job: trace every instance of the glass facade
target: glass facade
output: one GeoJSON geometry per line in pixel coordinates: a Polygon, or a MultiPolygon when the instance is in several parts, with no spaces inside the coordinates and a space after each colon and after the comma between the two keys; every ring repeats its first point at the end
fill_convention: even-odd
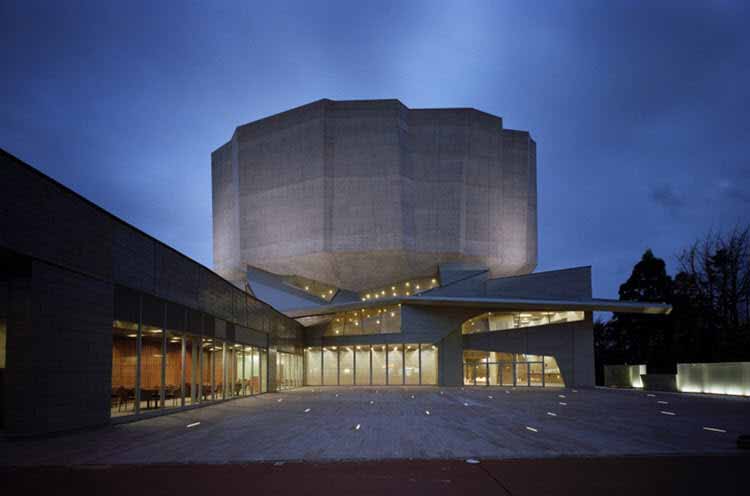
{"type": "MultiPolygon", "coordinates": [[[[112,328],[111,417],[117,417],[176,409],[200,403],[253,395],[267,391],[267,351],[262,348],[242,345],[209,337],[201,337],[203,322],[214,319],[195,313],[191,314],[191,310],[129,291],[123,301],[115,297],[115,313],[119,320],[114,320],[112,328]]],[[[277,366],[279,388],[297,387],[303,384],[302,356],[279,352],[277,366]]]]}
{"type": "Polygon", "coordinates": [[[339,385],[353,385],[354,381],[354,348],[350,346],[342,346],[339,351],[339,385]]]}
{"type": "Polygon", "coordinates": [[[436,385],[438,376],[438,351],[436,346],[429,344],[392,344],[388,345],[372,345],[309,347],[304,350],[305,385],[311,386],[320,385],[436,385]]]}
{"type": "Polygon", "coordinates": [[[404,384],[409,385],[416,385],[420,384],[420,365],[419,344],[407,344],[404,348],[404,384]]]}
{"type": "Polygon", "coordinates": [[[303,382],[303,370],[302,357],[291,353],[278,352],[276,364],[276,380],[277,388],[281,390],[286,389],[290,389],[302,386],[303,382]]]}
{"type": "Polygon", "coordinates": [[[404,366],[403,358],[403,346],[399,344],[395,345],[388,345],[388,362],[387,366],[388,372],[388,385],[403,385],[403,364],[404,366]]]}
{"type": "Polygon", "coordinates": [[[564,387],[564,382],[555,358],[551,356],[547,356],[470,350],[463,350],[464,385],[538,386],[536,387],[551,386],[564,387]]]}
{"type": "Polygon", "coordinates": [[[133,322],[115,321],[113,325],[112,368],[112,376],[111,381],[112,393],[111,416],[132,415],[135,411],[135,394],[137,383],[136,379],[137,369],[138,324],[133,322]]]}
{"type": "Polygon", "coordinates": [[[318,386],[322,384],[322,359],[321,348],[317,347],[311,347],[304,350],[305,376],[305,385],[314,386],[318,386]]]}
{"type": "Polygon", "coordinates": [[[430,277],[422,278],[404,281],[385,286],[364,291],[359,294],[361,301],[371,301],[381,299],[409,296],[419,294],[439,286],[438,278],[430,277]]]}
{"type": "Polygon", "coordinates": [[[325,329],[325,335],[330,336],[364,335],[401,333],[401,310],[400,305],[393,305],[380,308],[363,309],[347,312],[335,314],[325,329]]]}
{"type": "Polygon", "coordinates": [[[584,320],[585,316],[584,312],[572,311],[565,312],[491,312],[483,314],[468,320],[462,324],[462,334],[470,334],[483,332],[507,330],[528,327],[579,321],[584,320]]]}

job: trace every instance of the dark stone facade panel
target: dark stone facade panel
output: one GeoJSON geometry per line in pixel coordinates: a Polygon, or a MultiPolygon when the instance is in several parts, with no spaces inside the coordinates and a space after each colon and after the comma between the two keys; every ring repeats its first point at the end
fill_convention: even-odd
{"type": "Polygon", "coordinates": [[[37,171],[20,163],[13,157],[0,150],[0,228],[0,244],[16,252],[46,260],[100,277],[110,279],[112,274],[112,225],[108,214],[71,191],[61,188],[37,171]]]}
{"type": "Polygon", "coordinates": [[[113,301],[113,287],[110,283],[84,276],[46,263],[35,261],[27,290],[14,293],[13,298],[18,311],[9,322],[8,337],[8,365],[6,373],[6,425],[9,432],[18,435],[28,435],[67,430],[102,424],[109,422],[113,301]]]}

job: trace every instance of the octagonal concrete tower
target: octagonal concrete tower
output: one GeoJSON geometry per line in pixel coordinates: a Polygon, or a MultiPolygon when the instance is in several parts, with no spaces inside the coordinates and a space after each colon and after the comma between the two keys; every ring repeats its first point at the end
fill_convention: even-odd
{"type": "Polygon", "coordinates": [[[410,109],[397,100],[334,101],[325,99],[237,127],[230,141],[212,153],[214,264],[219,275],[244,286],[247,264],[278,274],[295,274],[346,289],[359,291],[411,278],[435,275],[438,263],[460,262],[488,266],[494,277],[531,273],[537,262],[536,147],[528,132],[503,129],[501,118],[470,108],[410,109]]]}

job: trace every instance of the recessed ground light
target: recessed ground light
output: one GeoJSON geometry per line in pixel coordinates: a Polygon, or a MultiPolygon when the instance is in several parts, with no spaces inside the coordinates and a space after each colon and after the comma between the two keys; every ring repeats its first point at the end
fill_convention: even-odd
{"type": "Polygon", "coordinates": [[[572,391],[573,393],[577,393],[578,391],[574,389],[572,391]]]}
{"type": "Polygon", "coordinates": [[[337,393],[336,392],[335,397],[339,397],[339,394],[337,393]]]}
{"type": "Polygon", "coordinates": [[[727,431],[723,429],[711,427],[703,427],[703,430],[709,431],[713,432],[726,433],[727,431]]]}
{"type": "Polygon", "coordinates": [[[466,402],[465,402],[462,404],[466,407],[467,407],[470,405],[466,402]]]}
{"type": "Polygon", "coordinates": [[[493,399],[493,397],[494,396],[490,395],[489,394],[488,399],[493,399]]]}
{"type": "Polygon", "coordinates": [[[412,399],[416,398],[415,397],[412,393],[411,398],[412,399]]]}
{"type": "Polygon", "coordinates": [[[274,466],[282,466],[286,463],[283,461],[278,461],[273,463],[274,466]]]}
{"type": "Polygon", "coordinates": [[[471,459],[467,459],[464,461],[468,464],[479,464],[480,462],[480,461],[476,459],[470,458],[471,459]]]}
{"type": "Polygon", "coordinates": [[[566,398],[566,396],[562,394],[559,394],[558,397],[560,398],[564,398],[562,399],[566,398]]]}
{"type": "Polygon", "coordinates": [[[676,413],[669,411],[660,411],[660,413],[666,415],[675,416],[676,414],[676,413]]]}
{"type": "Polygon", "coordinates": [[[372,399],[370,402],[371,405],[375,403],[374,402],[372,399]]]}
{"type": "Polygon", "coordinates": [[[655,397],[655,395],[653,394],[647,394],[647,397],[655,397]]]}
{"type": "Polygon", "coordinates": [[[506,395],[507,394],[508,394],[512,393],[508,390],[505,390],[506,395]]]}
{"type": "Polygon", "coordinates": [[[202,423],[200,422],[196,422],[189,424],[185,427],[190,428],[195,427],[200,425],[202,423]]]}
{"type": "Polygon", "coordinates": [[[530,431],[533,432],[538,432],[538,429],[528,426],[525,427],[525,428],[530,431]]]}
{"type": "Polygon", "coordinates": [[[443,395],[445,393],[442,391],[440,391],[440,395],[443,395]]]}
{"type": "Polygon", "coordinates": [[[669,403],[666,401],[661,400],[657,401],[658,404],[662,404],[665,405],[669,403]]]}
{"type": "Polygon", "coordinates": [[[426,409],[425,414],[429,416],[430,415],[430,411],[428,409],[427,411],[426,409]]]}
{"type": "Polygon", "coordinates": [[[556,417],[557,415],[556,413],[552,412],[547,412],[547,415],[550,416],[556,417]]]}
{"type": "Polygon", "coordinates": [[[277,401],[278,403],[279,401],[279,403],[283,401],[283,398],[279,398],[277,401]]]}
{"type": "Polygon", "coordinates": [[[305,413],[311,412],[309,411],[312,409],[308,408],[304,410],[304,414],[305,413]]]}
{"type": "Polygon", "coordinates": [[[559,402],[559,405],[563,406],[567,406],[567,403],[565,402],[559,402]]]}
{"type": "Polygon", "coordinates": [[[360,430],[361,425],[359,424],[357,424],[354,429],[355,430],[360,430]]]}

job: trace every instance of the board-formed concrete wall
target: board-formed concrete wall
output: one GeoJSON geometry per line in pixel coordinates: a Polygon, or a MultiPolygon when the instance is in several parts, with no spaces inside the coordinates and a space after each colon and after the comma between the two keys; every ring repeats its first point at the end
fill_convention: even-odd
{"type": "Polygon", "coordinates": [[[362,290],[409,278],[432,275],[438,263],[469,262],[487,266],[495,277],[530,273],[536,267],[537,252],[535,144],[527,132],[502,129],[502,119],[473,109],[409,109],[397,100],[330,101],[322,100],[236,128],[232,139],[212,154],[214,250],[214,268],[227,279],[244,285],[246,265],[281,274],[296,274],[350,290],[362,290]]]}

